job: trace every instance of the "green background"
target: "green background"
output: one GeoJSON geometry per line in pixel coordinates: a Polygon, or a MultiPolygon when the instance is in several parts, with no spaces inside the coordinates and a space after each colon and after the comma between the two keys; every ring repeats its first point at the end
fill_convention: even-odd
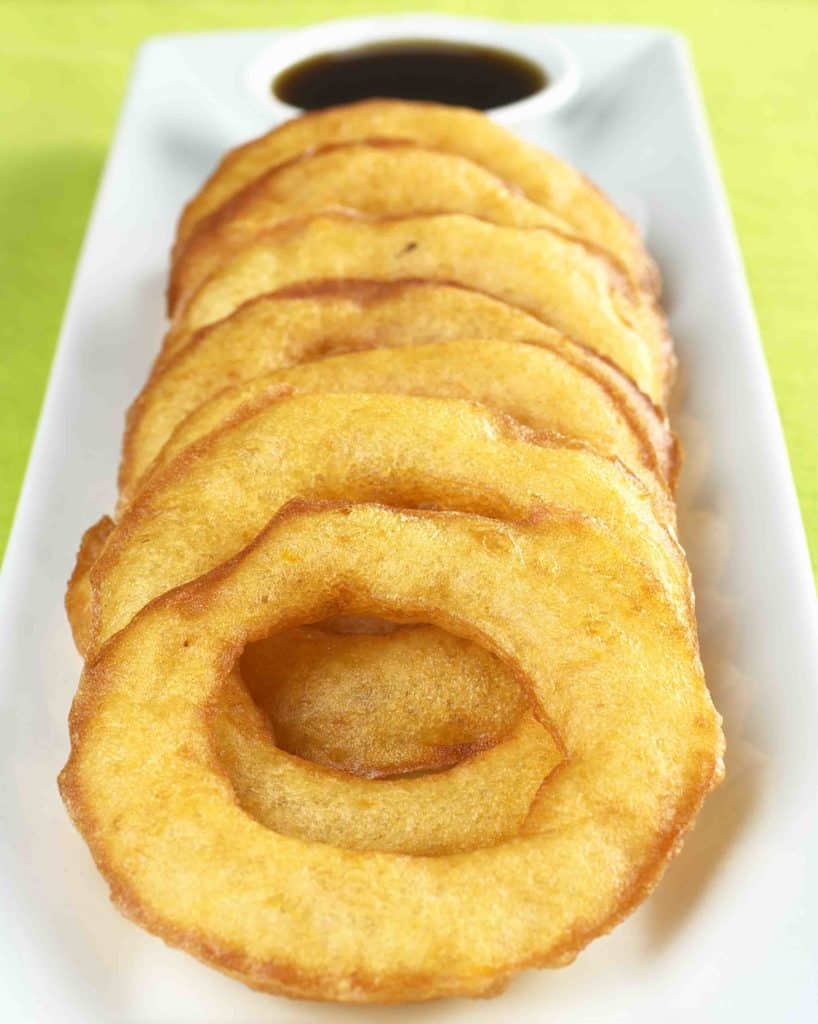
{"type": "MultiPolygon", "coordinates": [[[[80,243],[137,44],[147,35],[167,32],[293,24],[358,13],[431,9],[432,3],[246,2],[41,2],[0,0],[0,312],[0,549],[4,548],[80,243]]],[[[814,0],[663,0],[539,2],[446,3],[434,9],[518,20],[663,24],[685,32],[691,44],[742,247],[788,444],[815,569],[818,565],[818,259],[818,2],[814,0]]]]}

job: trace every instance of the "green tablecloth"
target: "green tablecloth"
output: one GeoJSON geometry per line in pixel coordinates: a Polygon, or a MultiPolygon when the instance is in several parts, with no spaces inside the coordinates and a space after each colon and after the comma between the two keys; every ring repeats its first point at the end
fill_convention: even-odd
{"type": "Polygon", "coordinates": [[[593,0],[512,0],[477,3],[377,2],[362,4],[301,0],[297,3],[147,0],[95,2],[0,1],[0,211],[2,346],[0,357],[0,548],[4,547],[23,473],[76,257],[136,46],[147,34],[299,23],[358,13],[432,9],[521,20],[578,22],[597,21],[668,25],[686,33],[692,45],[713,132],[740,237],[809,536],[814,566],[818,569],[818,100],[818,2],[814,0],[593,0]]]}

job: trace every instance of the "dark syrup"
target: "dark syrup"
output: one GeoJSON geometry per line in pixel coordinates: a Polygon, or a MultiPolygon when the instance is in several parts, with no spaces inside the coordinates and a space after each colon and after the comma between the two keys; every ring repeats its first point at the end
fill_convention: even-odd
{"type": "Polygon", "coordinates": [[[434,101],[484,110],[512,103],[540,91],[548,82],[539,66],[513,53],[489,47],[454,43],[405,40],[374,44],[346,50],[320,54],[295,64],[278,75],[272,83],[272,91],[278,99],[304,110],[313,110],[373,97],[434,101]]]}

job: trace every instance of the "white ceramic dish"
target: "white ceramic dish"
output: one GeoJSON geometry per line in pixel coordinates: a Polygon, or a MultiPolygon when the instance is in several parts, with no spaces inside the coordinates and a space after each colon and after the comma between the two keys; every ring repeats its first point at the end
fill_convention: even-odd
{"type": "Polygon", "coordinates": [[[704,662],[728,735],[728,775],[657,892],[623,927],[591,946],[570,969],[524,975],[497,1001],[436,1004],[385,1010],[309,1005],[259,995],[166,947],[119,916],[59,801],[54,780],[67,752],[66,715],[80,668],[62,611],[63,590],[81,530],[112,504],[123,412],[146,373],[160,337],[165,263],[176,215],[224,149],[266,128],[271,118],[248,91],[246,72],[280,37],[272,31],[154,39],[142,48],[81,257],[2,577],[0,608],[0,1018],[9,1022],[217,1024],[228,1022],[506,1022],[756,1024],[813,1022],[818,1004],[818,632],[813,582],[787,459],[730,221],[685,47],[677,37],[656,30],[492,25],[492,39],[500,46],[557,39],[580,68],[581,86],[573,103],[525,128],[531,136],[574,161],[611,193],[640,223],[665,276],[667,303],[682,365],[674,419],[689,453],[680,493],[680,522],[695,574],[704,662]]]}
{"type": "MultiPolygon", "coordinates": [[[[283,35],[262,51],[249,67],[243,81],[267,117],[284,119],[297,115],[300,110],[280,100],[270,85],[285,69],[311,57],[335,51],[351,50],[369,44],[407,40],[418,41],[435,40],[490,47],[498,46],[495,22],[444,16],[408,15],[395,17],[349,19],[322,23],[283,35]]],[[[493,119],[509,127],[560,109],[575,95],[580,81],[579,68],[570,51],[552,34],[537,33],[533,38],[517,31],[513,40],[507,32],[502,46],[539,68],[545,76],[546,85],[530,97],[492,110],[493,119]]]]}

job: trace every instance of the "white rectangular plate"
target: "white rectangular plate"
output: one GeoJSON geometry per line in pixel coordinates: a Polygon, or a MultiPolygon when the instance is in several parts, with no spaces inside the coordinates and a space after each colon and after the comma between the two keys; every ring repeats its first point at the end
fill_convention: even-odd
{"type": "Polygon", "coordinates": [[[263,112],[243,91],[242,70],[279,34],[268,31],[154,39],[142,48],[81,257],[3,573],[0,601],[0,892],[0,1018],[12,1022],[202,1022],[490,1021],[631,1024],[696,1020],[698,1024],[815,1021],[818,1004],[818,657],[815,595],[794,489],[731,224],[685,47],[677,37],[659,30],[498,25],[494,37],[498,44],[556,36],[572,50],[583,74],[580,96],[568,110],[535,126],[532,136],[583,168],[637,219],[664,274],[668,309],[683,368],[673,418],[689,454],[680,492],[680,523],[695,577],[705,667],[728,736],[728,775],[657,892],[629,921],[562,971],[526,973],[498,1000],[372,1010],[301,1004],[254,993],[154,939],[119,916],[58,798],[55,779],[67,753],[66,715],[80,669],[61,606],[80,531],[111,506],[124,410],[145,377],[160,336],[167,255],[178,211],[225,149],[269,127],[263,112]]]}

